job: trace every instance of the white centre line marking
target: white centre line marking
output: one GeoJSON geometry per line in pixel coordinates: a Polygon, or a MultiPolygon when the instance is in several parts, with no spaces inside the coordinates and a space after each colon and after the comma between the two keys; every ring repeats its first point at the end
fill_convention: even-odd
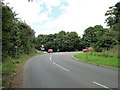
{"type": "Polygon", "coordinates": [[[52,63],[63,69],[67,71],[69,71],[69,70],[59,65],[54,62],[52,63]]]}
{"type": "Polygon", "coordinates": [[[106,86],[101,84],[94,81],[93,82],[93,83],[102,87],[110,89],[110,88],[106,86]]]}
{"type": "Polygon", "coordinates": [[[51,56],[50,59],[51,61],[51,56]]]}

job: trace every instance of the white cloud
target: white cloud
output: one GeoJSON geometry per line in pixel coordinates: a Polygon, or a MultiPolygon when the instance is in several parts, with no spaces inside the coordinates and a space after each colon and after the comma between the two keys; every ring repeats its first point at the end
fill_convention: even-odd
{"type": "Polygon", "coordinates": [[[110,6],[114,6],[119,0],[66,0],[69,4],[69,6],[65,7],[66,6],[59,7],[66,10],[66,13],[62,14],[59,18],[52,21],[50,19],[48,16],[48,13],[51,13],[52,8],[50,7],[53,6],[58,6],[60,5],[60,1],[63,1],[61,0],[42,0],[37,2],[33,0],[33,2],[29,2],[26,0],[5,0],[5,2],[10,2],[10,4],[13,8],[14,6],[14,11],[17,11],[15,12],[20,14],[17,16],[23,19],[21,20],[24,20],[35,30],[36,34],[36,36],[40,34],[43,34],[56,33],[62,30],[69,31],[76,31],[81,37],[85,29],[91,26],[99,25],[103,25],[105,28],[106,24],[104,22],[107,17],[104,15],[109,8],[110,6]],[[41,14],[40,15],[40,11],[42,10],[42,7],[40,7],[40,4],[42,4],[45,3],[47,7],[48,11],[41,14]],[[46,20],[47,22],[42,26],[37,23],[40,23],[41,23],[46,20]],[[36,22],[37,24],[38,25],[34,25],[36,22]]]}
{"type": "Polygon", "coordinates": [[[26,0],[14,0],[8,1],[10,0],[3,0],[6,2],[10,2],[10,5],[8,6],[13,7],[13,11],[14,11],[19,15],[16,17],[20,17],[24,22],[24,20],[29,24],[31,25],[32,23],[37,21],[38,19],[38,14],[41,10],[41,9],[37,3],[33,2],[29,2],[26,0]]]}
{"type": "Polygon", "coordinates": [[[95,0],[82,0],[84,1],[78,0],[68,0],[69,4],[69,7],[66,7],[66,9],[67,13],[64,14],[59,18],[58,19],[51,22],[47,22],[42,28],[47,28],[45,27],[49,28],[49,32],[53,30],[50,29],[53,27],[59,27],[57,28],[56,28],[56,32],[61,30],[70,31],[76,31],[81,37],[85,29],[91,26],[100,25],[104,26],[105,28],[106,26],[106,24],[104,22],[107,17],[104,16],[106,15],[104,15],[109,8],[109,7],[114,5],[119,1],[117,0],[115,1],[111,0],[107,1],[109,0],[104,1],[106,0],[99,0],[101,1],[95,0]]]}
{"type": "Polygon", "coordinates": [[[39,2],[41,3],[39,4],[41,4],[45,3],[48,9],[48,12],[45,14],[51,13],[52,8],[50,7],[53,6],[59,6],[60,4],[60,0],[43,0],[39,2]]]}
{"type": "Polygon", "coordinates": [[[42,2],[46,4],[49,9],[51,6],[58,6],[60,4],[60,0],[43,0],[42,2]]]}

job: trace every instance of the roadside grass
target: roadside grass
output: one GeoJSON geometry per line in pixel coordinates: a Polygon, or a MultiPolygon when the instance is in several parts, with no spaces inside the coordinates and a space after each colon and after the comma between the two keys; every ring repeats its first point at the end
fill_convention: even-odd
{"type": "Polygon", "coordinates": [[[1,76],[2,72],[2,64],[0,62],[0,88],[2,85],[2,74],[1,76]]]}
{"type": "Polygon", "coordinates": [[[7,83],[10,77],[12,76],[13,79],[16,75],[15,75],[18,70],[19,70],[19,66],[25,61],[32,57],[33,56],[44,54],[45,53],[40,52],[38,53],[26,54],[19,56],[19,58],[14,59],[10,57],[8,57],[7,56],[6,61],[5,60],[2,64],[2,86],[7,87],[7,83]]]}
{"type": "Polygon", "coordinates": [[[118,58],[119,57],[118,52],[119,52],[119,48],[118,47],[120,46],[116,45],[114,47],[109,49],[108,51],[107,48],[102,48],[102,52],[94,52],[94,51],[90,53],[93,54],[93,53],[98,55],[99,56],[104,56],[108,57],[106,56],[113,57],[117,57],[118,58]]]}
{"type": "Polygon", "coordinates": [[[85,53],[81,53],[73,55],[73,57],[74,57],[82,61],[95,64],[99,65],[103,65],[115,67],[120,68],[120,65],[118,65],[118,58],[116,57],[112,57],[106,56],[108,57],[104,56],[98,56],[97,54],[91,55],[90,51],[89,53],[88,51],[88,58],[86,58],[86,51],[85,53]]]}
{"type": "Polygon", "coordinates": [[[0,74],[2,71],[2,63],[0,63],[0,74]]]}

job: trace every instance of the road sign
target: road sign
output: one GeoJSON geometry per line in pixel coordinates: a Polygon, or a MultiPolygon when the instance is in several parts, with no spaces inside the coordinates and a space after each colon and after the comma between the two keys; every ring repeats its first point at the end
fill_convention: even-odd
{"type": "Polygon", "coordinates": [[[86,58],[88,58],[88,47],[86,47],[86,58]]]}
{"type": "Polygon", "coordinates": [[[41,48],[41,50],[45,50],[45,48],[41,48]]]}
{"type": "Polygon", "coordinates": [[[59,48],[57,50],[59,53],[59,48]]]}
{"type": "Polygon", "coordinates": [[[43,43],[41,46],[44,47],[43,43]]]}

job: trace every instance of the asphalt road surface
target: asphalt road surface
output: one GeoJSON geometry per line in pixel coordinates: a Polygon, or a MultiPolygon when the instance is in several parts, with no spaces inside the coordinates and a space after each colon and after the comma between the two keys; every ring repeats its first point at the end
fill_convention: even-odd
{"type": "Polygon", "coordinates": [[[89,64],[72,59],[72,55],[73,55],[81,52],[61,52],[59,53],[50,53],[37,56],[29,60],[26,64],[24,68],[24,76],[23,80],[24,88],[104,88],[109,89],[114,88],[118,88],[118,70],[114,69],[107,68],[89,64]]]}

